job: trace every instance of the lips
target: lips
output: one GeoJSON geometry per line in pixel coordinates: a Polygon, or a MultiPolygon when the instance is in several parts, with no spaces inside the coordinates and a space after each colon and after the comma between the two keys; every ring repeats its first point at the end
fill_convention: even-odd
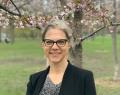
{"type": "Polygon", "coordinates": [[[49,54],[53,56],[57,56],[61,54],[61,52],[49,52],[49,54]]]}
{"type": "Polygon", "coordinates": [[[49,54],[62,54],[59,52],[49,52],[49,54]]]}

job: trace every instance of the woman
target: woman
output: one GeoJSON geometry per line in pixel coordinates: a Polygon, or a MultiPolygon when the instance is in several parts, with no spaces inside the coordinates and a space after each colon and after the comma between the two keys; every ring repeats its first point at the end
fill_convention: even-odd
{"type": "Polygon", "coordinates": [[[66,22],[58,20],[59,21],[54,21],[49,24],[45,29],[42,35],[43,46],[44,52],[46,56],[48,64],[49,64],[48,68],[44,70],[37,73],[31,75],[27,87],[27,91],[26,95],[96,95],[96,91],[95,86],[93,75],[91,71],[89,71],[82,69],[76,67],[71,64],[68,60],[68,55],[70,46],[70,41],[71,31],[66,22]]]}

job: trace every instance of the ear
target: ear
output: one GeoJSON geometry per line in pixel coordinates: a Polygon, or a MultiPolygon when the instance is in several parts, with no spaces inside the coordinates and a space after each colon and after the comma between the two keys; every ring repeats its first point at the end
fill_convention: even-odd
{"type": "Polygon", "coordinates": [[[71,43],[69,41],[68,46],[70,50],[71,47],[71,43]]]}
{"type": "Polygon", "coordinates": [[[44,48],[42,47],[44,47],[44,43],[42,42],[41,41],[40,47],[44,48]]]}

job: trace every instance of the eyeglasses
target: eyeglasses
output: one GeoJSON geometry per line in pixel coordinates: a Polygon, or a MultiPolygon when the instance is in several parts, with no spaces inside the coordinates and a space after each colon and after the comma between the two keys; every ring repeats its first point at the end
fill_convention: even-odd
{"type": "Polygon", "coordinates": [[[50,47],[52,47],[54,44],[55,43],[58,45],[56,46],[63,47],[64,47],[66,43],[68,40],[66,39],[60,39],[56,41],[48,39],[44,39],[43,41],[45,45],[45,46],[50,47]]]}

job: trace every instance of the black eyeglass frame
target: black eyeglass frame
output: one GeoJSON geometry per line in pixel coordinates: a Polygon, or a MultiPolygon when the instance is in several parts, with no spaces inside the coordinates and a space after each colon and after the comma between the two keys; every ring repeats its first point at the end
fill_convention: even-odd
{"type": "Polygon", "coordinates": [[[43,39],[43,41],[45,45],[45,46],[50,47],[52,47],[56,42],[56,45],[60,47],[64,47],[66,44],[66,42],[70,41],[67,39],[60,39],[56,41],[49,39],[43,39]],[[49,41],[52,43],[47,43],[49,41]],[[59,43],[62,41],[63,41],[63,43],[59,43]]]}

